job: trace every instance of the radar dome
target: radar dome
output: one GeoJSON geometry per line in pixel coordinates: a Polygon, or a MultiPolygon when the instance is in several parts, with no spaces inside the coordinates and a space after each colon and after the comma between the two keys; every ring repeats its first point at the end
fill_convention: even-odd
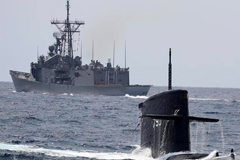
{"type": "Polygon", "coordinates": [[[54,45],[50,45],[52,46],[48,46],[50,47],[48,48],[51,53],[54,51],[55,47],[54,45]]]}
{"type": "Polygon", "coordinates": [[[62,33],[58,32],[54,32],[53,35],[54,38],[56,38],[60,39],[62,35],[62,33]]]}

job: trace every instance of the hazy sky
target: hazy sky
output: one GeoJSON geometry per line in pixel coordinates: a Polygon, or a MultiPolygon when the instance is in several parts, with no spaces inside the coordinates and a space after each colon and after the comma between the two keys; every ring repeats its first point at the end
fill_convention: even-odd
{"type": "MultiPolygon", "coordinates": [[[[71,9],[70,14],[71,19],[84,20],[85,24],[81,29],[81,38],[83,42],[83,63],[89,63],[91,56],[91,45],[93,38],[95,43],[95,58],[106,64],[108,57],[112,57],[113,41],[116,40],[116,56],[115,63],[123,67],[124,65],[124,42],[127,41],[127,66],[130,67],[130,84],[148,84],[160,86],[167,86],[168,64],[168,48],[172,47],[173,77],[173,86],[212,87],[225,87],[240,88],[240,44],[240,0],[130,0],[70,0],[71,9]]],[[[30,71],[30,63],[37,60],[37,46],[39,46],[39,53],[47,55],[48,46],[55,42],[52,33],[58,29],[49,22],[55,18],[62,20],[66,18],[66,0],[0,0],[0,21],[1,25],[0,34],[0,65],[0,81],[12,81],[8,70],[14,70],[28,72],[30,71]]],[[[80,52],[76,52],[75,55],[80,55],[80,52]]],[[[74,35],[76,40],[78,35],[74,35]]]]}

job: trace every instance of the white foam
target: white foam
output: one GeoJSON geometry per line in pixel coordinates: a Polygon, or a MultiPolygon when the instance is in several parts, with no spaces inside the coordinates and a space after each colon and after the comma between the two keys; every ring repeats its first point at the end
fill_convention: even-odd
{"type": "Polygon", "coordinates": [[[11,92],[16,93],[16,91],[14,90],[11,92]]]}
{"type": "MultiPolygon", "coordinates": [[[[218,159],[224,159],[230,156],[222,156],[216,157],[216,152],[217,154],[218,150],[215,150],[213,151],[207,156],[201,159],[198,160],[209,160],[213,159],[211,160],[218,159]]],[[[172,156],[185,154],[192,153],[194,154],[194,152],[176,152],[172,153],[169,153],[165,155],[162,155],[164,156],[158,158],[158,160],[166,160],[170,157],[172,156]]]]}
{"type": "MultiPolygon", "coordinates": [[[[149,149],[141,149],[139,145],[135,146],[137,148],[130,153],[110,152],[106,152],[86,151],[88,150],[82,151],[63,150],[49,149],[41,148],[36,146],[20,145],[10,144],[4,143],[0,143],[0,150],[5,150],[17,152],[34,153],[40,154],[39,153],[54,157],[81,157],[97,159],[114,160],[130,159],[133,160],[156,160],[151,157],[151,150],[149,149]]],[[[229,154],[228,156],[224,156],[216,157],[217,150],[214,150],[206,157],[200,160],[202,160],[219,159],[229,157],[229,154]]],[[[176,152],[174,153],[170,153],[157,158],[157,160],[166,160],[170,157],[175,155],[179,155],[189,153],[193,153],[191,152],[176,152]]]]}
{"type": "Polygon", "coordinates": [[[131,153],[108,152],[85,151],[80,151],[62,150],[48,149],[36,147],[37,146],[20,145],[8,144],[4,143],[0,143],[0,149],[2,150],[6,150],[19,152],[34,153],[42,153],[49,156],[58,157],[82,157],[99,159],[114,160],[128,159],[139,160],[152,160],[154,159],[150,157],[151,153],[150,149],[140,149],[140,147],[138,147],[131,153]]]}
{"type": "Polygon", "coordinates": [[[175,155],[179,155],[189,153],[191,152],[173,152],[175,153],[170,153],[166,154],[161,157],[158,158],[158,160],[166,160],[170,157],[175,155]]]}
{"type": "Polygon", "coordinates": [[[201,160],[205,160],[214,159],[212,158],[216,157],[216,153],[219,151],[215,150],[213,151],[206,157],[201,159],[201,160]]]}
{"type": "Polygon", "coordinates": [[[223,99],[218,99],[204,98],[189,98],[190,100],[201,101],[221,101],[223,99]]]}
{"type": "Polygon", "coordinates": [[[73,96],[73,93],[70,93],[70,96],[73,96]]]}
{"type": "Polygon", "coordinates": [[[145,96],[141,96],[137,95],[138,96],[132,96],[128,94],[127,94],[124,96],[129,98],[136,99],[147,99],[149,97],[145,96]]]}

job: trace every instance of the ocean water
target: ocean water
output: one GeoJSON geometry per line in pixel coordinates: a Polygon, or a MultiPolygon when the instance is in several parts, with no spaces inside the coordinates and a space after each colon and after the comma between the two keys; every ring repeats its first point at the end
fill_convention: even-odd
{"type": "MultiPolygon", "coordinates": [[[[71,94],[61,94],[57,95],[45,93],[26,92],[16,93],[12,83],[8,82],[0,82],[0,159],[27,159],[78,159],[82,160],[97,159],[115,159],[152,160],[150,149],[140,149],[140,127],[137,127],[140,121],[140,112],[138,108],[138,104],[150,96],[167,89],[166,87],[152,87],[147,96],[133,96],[129,95],[121,96],[83,96],[71,94]]],[[[208,88],[183,88],[189,91],[189,109],[190,115],[217,118],[221,121],[217,123],[191,123],[191,147],[193,152],[209,153],[219,151],[220,155],[229,154],[232,147],[235,150],[236,154],[240,153],[240,89],[208,88]]],[[[157,159],[166,159],[166,155],[157,159]]]]}

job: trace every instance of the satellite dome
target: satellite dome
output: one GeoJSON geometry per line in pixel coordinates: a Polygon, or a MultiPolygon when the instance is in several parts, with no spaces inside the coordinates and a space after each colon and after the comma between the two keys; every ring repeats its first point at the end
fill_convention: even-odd
{"type": "Polygon", "coordinates": [[[60,39],[62,37],[62,33],[60,32],[54,32],[53,35],[54,38],[60,39]]]}
{"type": "Polygon", "coordinates": [[[48,46],[50,47],[48,48],[51,53],[54,51],[55,47],[54,45],[50,45],[52,46],[48,46]]]}

